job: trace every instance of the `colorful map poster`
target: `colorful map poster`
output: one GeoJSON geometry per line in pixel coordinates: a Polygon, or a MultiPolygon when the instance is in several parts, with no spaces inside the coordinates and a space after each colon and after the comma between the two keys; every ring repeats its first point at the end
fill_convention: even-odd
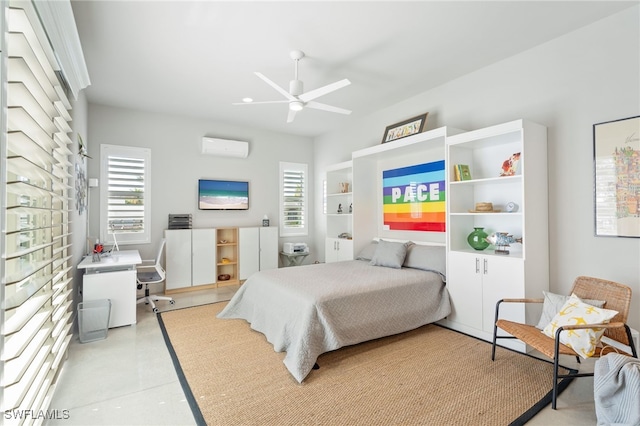
{"type": "Polygon", "coordinates": [[[640,237],[640,116],[630,118],[595,124],[593,129],[594,143],[595,189],[595,218],[596,236],[640,237]]]}
{"type": "Polygon", "coordinates": [[[444,160],[383,171],[383,220],[385,229],[391,230],[445,232],[446,228],[445,181],[445,167],[444,160]]]}

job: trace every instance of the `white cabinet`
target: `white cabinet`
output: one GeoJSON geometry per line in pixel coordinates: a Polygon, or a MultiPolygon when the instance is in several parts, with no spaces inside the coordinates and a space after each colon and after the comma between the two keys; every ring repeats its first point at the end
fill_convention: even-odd
{"type": "Polygon", "coordinates": [[[249,227],[247,228],[239,228],[239,274],[240,280],[245,280],[254,273],[261,270],[274,269],[278,268],[278,227],[249,227]]]}
{"type": "MultiPolygon", "coordinates": [[[[546,127],[522,120],[507,123],[457,135],[447,138],[447,244],[448,250],[447,287],[451,295],[453,311],[445,322],[451,327],[487,340],[491,340],[496,301],[503,298],[542,297],[542,291],[548,289],[549,271],[546,127]],[[475,250],[468,244],[467,237],[477,227],[483,228],[486,233],[503,232],[515,238],[522,238],[522,243],[509,244],[508,254],[498,254],[494,245],[482,250],[475,250]],[[519,154],[519,161],[514,176],[501,176],[503,163],[514,154],[519,154]],[[454,171],[456,165],[468,165],[471,176],[469,180],[456,181],[454,171]],[[476,212],[476,203],[492,203],[494,212],[476,212]],[[518,205],[517,211],[508,211],[508,203],[518,205]]],[[[504,318],[531,323],[537,323],[539,311],[523,304],[515,304],[502,311],[504,318]]]]}
{"type": "MultiPolygon", "coordinates": [[[[466,333],[489,340],[492,338],[496,302],[505,297],[521,298],[525,297],[525,291],[522,260],[516,258],[489,256],[474,253],[452,252],[449,255],[449,266],[447,276],[447,287],[451,298],[452,312],[446,320],[455,324],[455,328],[466,333]]],[[[504,317],[512,320],[521,322],[525,321],[523,308],[516,304],[511,304],[500,307],[504,317]]],[[[524,345],[518,342],[508,342],[510,347],[520,350],[524,349],[524,345]]]]}
{"type": "Polygon", "coordinates": [[[239,255],[240,259],[239,268],[239,278],[241,281],[246,279],[255,272],[259,271],[260,261],[259,228],[255,227],[249,228],[239,228],[239,255]]]}
{"type": "Polygon", "coordinates": [[[259,244],[260,249],[259,262],[260,270],[277,269],[278,267],[278,248],[279,240],[277,227],[273,226],[274,227],[263,227],[259,228],[259,244]]]}
{"type": "Polygon", "coordinates": [[[88,301],[104,299],[111,299],[111,310],[108,328],[136,324],[136,272],[134,268],[130,270],[110,271],[103,271],[96,273],[85,273],[83,277],[83,302],[88,301]]]}
{"type": "Polygon", "coordinates": [[[353,244],[347,243],[348,240],[342,238],[338,239],[339,235],[348,234],[351,238],[353,231],[353,199],[352,194],[353,189],[352,162],[348,161],[328,167],[326,174],[326,238],[325,261],[330,262],[340,260],[353,260],[353,244]],[[339,242],[343,242],[341,248],[339,242]]]}
{"type": "Polygon", "coordinates": [[[166,291],[188,289],[192,287],[216,283],[216,229],[185,229],[183,230],[165,230],[166,246],[166,291]]]}
{"type": "Polygon", "coordinates": [[[165,230],[166,247],[165,250],[165,260],[166,280],[165,287],[166,291],[187,287],[191,287],[191,261],[192,257],[191,246],[191,230],[165,230]]]}
{"type": "Polygon", "coordinates": [[[215,265],[216,253],[216,229],[192,229],[192,237],[191,246],[192,258],[191,265],[192,275],[191,286],[197,286],[216,283],[216,269],[215,265]]]}
{"type": "Polygon", "coordinates": [[[325,261],[326,263],[350,260],[353,260],[354,257],[353,242],[352,240],[337,238],[326,238],[325,243],[325,261]]]}

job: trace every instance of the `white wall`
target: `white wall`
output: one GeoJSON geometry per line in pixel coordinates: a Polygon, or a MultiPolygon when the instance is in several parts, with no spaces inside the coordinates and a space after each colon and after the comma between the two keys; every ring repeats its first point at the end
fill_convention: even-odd
{"type": "Polygon", "coordinates": [[[634,292],[629,323],[633,328],[640,329],[640,239],[594,237],[594,226],[592,125],[600,122],[640,115],[640,7],[633,7],[589,26],[416,96],[365,118],[353,126],[320,137],[315,140],[316,198],[316,251],[322,251],[322,237],[325,233],[321,200],[323,173],[327,165],[348,160],[352,151],[379,144],[386,125],[429,111],[427,129],[445,126],[471,130],[520,118],[537,122],[548,127],[550,268],[551,291],[567,294],[576,275],[589,275],[617,281],[631,286],[634,292]]]}
{"type": "MultiPolygon", "coordinates": [[[[99,156],[101,143],[151,148],[151,218],[152,244],[125,247],[140,250],[143,259],[153,258],[158,244],[168,223],[168,214],[192,213],[194,228],[229,226],[261,226],[263,216],[267,214],[271,221],[271,226],[278,226],[279,202],[279,161],[308,163],[311,182],[313,186],[313,150],[311,140],[294,136],[250,129],[198,119],[163,115],[90,104],[89,109],[89,133],[87,139],[89,147],[89,177],[99,178],[100,171],[99,156]],[[197,184],[199,178],[215,178],[235,180],[248,180],[250,184],[250,207],[248,211],[199,211],[197,204],[197,184]],[[245,159],[216,157],[201,154],[200,141],[203,136],[249,141],[249,157],[245,159]]],[[[90,192],[91,202],[90,235],[99,235],[99,188],[92,188],[90,192]]],[[[313,245],[313,239],[311,234],[308,238],[295,238],[313,245]]],[[[310,206],[311,222],[313,224],[313,206],[310,206]]]]}
{"type": "MultiPolygon", "coordinates": [[[[78,100],[72,101],[72,110],[70,111],[72,118],[73,132],[70,136],[74,143],[70,149],[74,154],[73,161],[76,163],[73,167],[74,185],[75,187],[75,167],[77,163],[82,169],[87,177],[87,162],[77,154],[79,150],[78,139],[79,134],[85,142],[87,137],[87,127],[88,105],[85,93],[81,91],[78,96],[78,100]]],[[[72,233],[72,256],[74,265],[78,264],[86,253],[87,219],[87,209],[80,213],[74,204],[74,208],[70,214],[70,230],[72,233]]],[[[82,277],[82,271],[76,269],[74,272],[73,312],[76,312],[76,306],[81,300],[79,293],[80,284],[82,277]]],[[[74,198],[77,194],[74,191],[74,198]]]]}

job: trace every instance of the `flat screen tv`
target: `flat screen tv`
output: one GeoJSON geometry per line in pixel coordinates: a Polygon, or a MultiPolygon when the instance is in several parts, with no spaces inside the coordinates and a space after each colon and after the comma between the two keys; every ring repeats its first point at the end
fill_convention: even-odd
{"type": "Polygon", "coordinates": [[[200,210],[249,210],[249,183],[246,181],[237,181],[204,179],[199,179],[198,188],[198,204],[200,210]]]}

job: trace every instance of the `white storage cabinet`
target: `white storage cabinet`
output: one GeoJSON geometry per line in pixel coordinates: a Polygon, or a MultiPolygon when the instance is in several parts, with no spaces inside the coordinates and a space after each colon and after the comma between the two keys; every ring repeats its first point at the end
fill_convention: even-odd
{"type": "Polygon", "coordinates": [[[134,268],[130,270],[112,271],[93,273],[95,272],[88,272],[83,275],[83,296],[82,300],[83,302],[105,299],[111,300],[111,309],[109,323],[108,327],[111,328],[134,324],[136,323],[136,272],[134,268]]]}
{"type": "MultiPolygon", "coordinates": [[[[452,313],[443,323],[453,328],[486,340],[491,340],[496,302],[502,298],[543,297],[542,290],[548,290],[549,277],[547,170],[547,143],[545,126],[517,119],[511,122],[449,137],[446,141],[447,189],[447,245],[448,249],[447,286],[452,302],[452,313]],[[491,246],[482,251],[473,250],[467,242],[467,237],[476,227],[483,227],[486,233],[505,232],[517,238],[523,237],[523,242],[510,245],[508,255],[495,253],[495,247],[491,246]],[[503,164],[512,154],[520,152],[520,158],[515,176],[500,176],[503,164]],[[471,180],[455,181],[454,167],[458,164],[469,165],[471,180]],[[484,213],[471,212],[477,202],[491,202],[498,212],[484,213]],[[518,207],[517,211],[507,212],[508,202],[514,202],[518,207]]],[[[501,310],[504,318],[536,324],[539,318],[540,307],[521,304],[514,304],[501,310]]],[[[522,351],[524,346],[516,341],[502,343],[522,351]]]]}
{"type": "Polygon", "coordinates": [[[325,243],[325,262],[329,263],[332,262],[344,261],[349,260],[353,260],[354,256],[353,241],[349,239],[331,238],[326,238],[325,243]]]}
{"type": "Polygon", "coordinates": [[[211,228],[201,229],[165,230],[166,246],[166,291],[190,289],[191,287],[212,284],[216,284],[216,230],[211,228]]]}
{"type": "Polygon", "coordinates": [[[278,268],[278,228],[274,226],[272,227],[255,227],[239,228],[239,277],[241,281],[246,280],[249,276],[258,271],[278,268]]]}

